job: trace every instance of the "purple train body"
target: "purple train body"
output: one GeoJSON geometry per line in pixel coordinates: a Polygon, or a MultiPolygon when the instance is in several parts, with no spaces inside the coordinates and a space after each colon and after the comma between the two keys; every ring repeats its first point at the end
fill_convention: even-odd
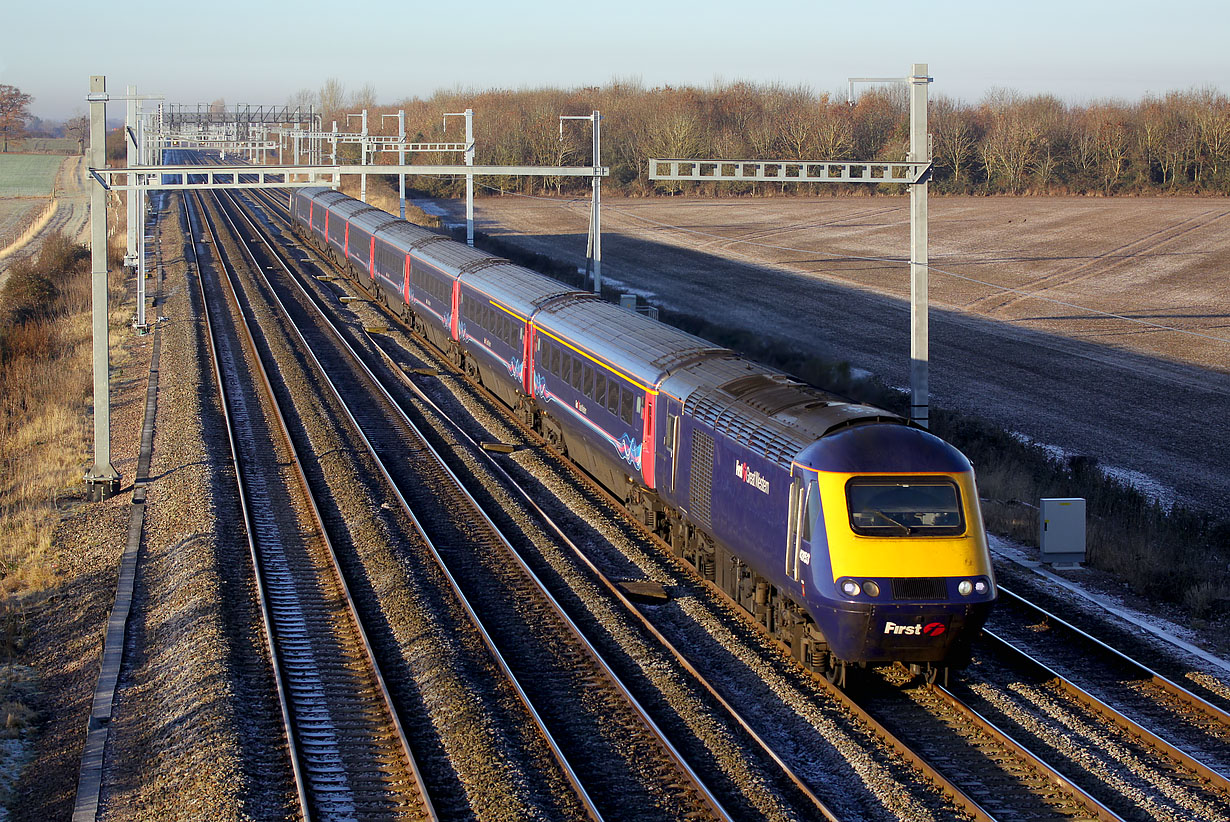
{"type": "Polygon", "coordinates": [[[902,662],[932,675],[968,660],[969,646],[997,595],[971,466],[960,451],[884,410],[846,402],[705,341],[404,221],[328,188],[295,189],[290,202],[297,228],[350,271],[368,289],[607,488],[699,571],[734,598],[805,664],[843,682],[847,664],[902,662]]]}

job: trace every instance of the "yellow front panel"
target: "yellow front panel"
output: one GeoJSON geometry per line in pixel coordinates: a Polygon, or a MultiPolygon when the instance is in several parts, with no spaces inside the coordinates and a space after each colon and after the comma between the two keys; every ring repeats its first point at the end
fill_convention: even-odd
{"type": "MultiPolygon", "coordinates": [[[[856,475],[824,472],[817,472],[834,580],[841,577],[943,577],[991,575],[991,567],[973,474],[918,474],[914,476],[944,476],[955,481],[959,487],[966,526],[966,535],[955,537],[875,537],[856,534],[851,528],[846,497],[846,482],[856,475]]],[[[890,476],[912,476],[908,474],[893,474],[890,476]]]]}

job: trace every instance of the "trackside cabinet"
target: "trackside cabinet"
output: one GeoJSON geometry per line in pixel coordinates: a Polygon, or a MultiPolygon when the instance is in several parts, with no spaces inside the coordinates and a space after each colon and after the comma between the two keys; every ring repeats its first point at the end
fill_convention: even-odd
{"type": "Polygon", "coordinates": [[[1039,540],[1041,562],[1068,565],[1083,563],[1086,553],[1086,500],[1082,498],[1052,498],[1040,500],[1040,527],[1039,540]]]}

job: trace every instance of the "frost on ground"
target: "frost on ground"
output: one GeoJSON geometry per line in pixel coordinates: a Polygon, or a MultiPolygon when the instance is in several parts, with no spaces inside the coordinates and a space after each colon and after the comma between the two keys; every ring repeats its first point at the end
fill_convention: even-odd
{"type": "Polygon", "coordinates": [[[14,788],[23,769],[31,758],[32,746],[23,737],[8,739],[0,739],[0,822],[6,822],[10,817],[9,806],[14,788]]]}
{"type": "MultiPolygon", "coordinates": [[[[1135,489],[1166,510],[1172,510],[1177,500],[1177,495],[1174,489],[1153,477],[1141,472],[1100,463],[1096,466],[1102,474],[1135,489]]],[[[1038,441],[1021,432],[1013,432],[1011,436],[1021,442],[1039,447],[1052,459],[1064,464],[1077,453],[1056,446],[1038,441]]]]}
{"type": "Polygon", "coordinates": [[[1036,553],[1018,543],[993,535],[988,535],[989,548],[999,559],[1010,561],[1028,569],[1049,584],[1060,588],[1078,598],[1070,600],[1074,607],[1094,608],[1137,626],[1157,639],[1201,661],[1205,667],[1222,677],[1230,673],[1230,661],[1199,646],[1202,638],[1195,632],[1155,614],[1149,614],[1130,607],[1114,596],[1101,592],[1095,592],[1076,582],[1059,576],[1048,569],[1036,559],[1036,553]]]}

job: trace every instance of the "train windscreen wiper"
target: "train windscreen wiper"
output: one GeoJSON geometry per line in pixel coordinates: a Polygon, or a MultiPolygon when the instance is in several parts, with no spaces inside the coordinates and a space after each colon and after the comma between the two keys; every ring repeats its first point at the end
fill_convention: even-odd
{"type": "Polygon", "coordinates": [[[878,509],[865,509],[902,530],[904,536],[908,536],[912,535],[912,531],[910,527],[894,519],[878,509]]]}

